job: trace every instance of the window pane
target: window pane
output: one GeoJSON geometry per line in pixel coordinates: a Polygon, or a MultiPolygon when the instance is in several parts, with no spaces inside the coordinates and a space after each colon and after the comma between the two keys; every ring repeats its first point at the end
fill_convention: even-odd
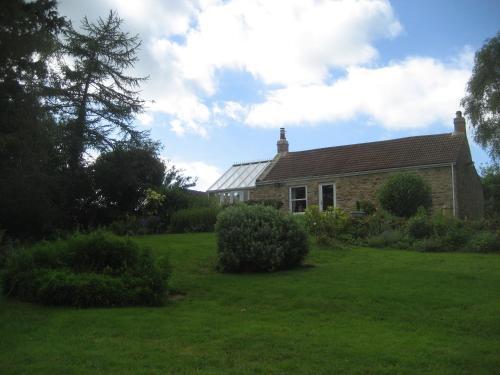
{"type": "Polygon", "coordinates": [[[306,208],[306,200],[304,199],[305,200],[300,200],[292,201],[292,212],[304,212],[306,208]]]}
{"type": "Polygon", "coordinates": [[[293,187],[295,188],[291,188],[291,190],[292,200],[299,199],[305,199],[306,197],[306,188],[304,187],[293,187]]]}
{"type": "Polygon", "coordinates": [[[333,207],[334,205],[334,192],[333,185],[322,185],[322,210],[326,210],[329,207],[333,207]]]}

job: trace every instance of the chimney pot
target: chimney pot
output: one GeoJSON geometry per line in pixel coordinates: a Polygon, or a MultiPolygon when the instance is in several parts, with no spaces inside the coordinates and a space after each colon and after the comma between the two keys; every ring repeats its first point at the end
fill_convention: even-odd
{"type": "Polygon", "coordinates": [[[279,154],[287,153],[288,151],[288,147],[289,145],[287,139],[286,141],[286,137],[285,128],[280,128],[280,137],[277,143],[277,150],[279,154]]]}
{"type": "Polygon", "coordinates": [[[454,119],[454,130],[453,134],[455,135],[460,134],[465,134],[466,132],[466,127],[465,118],[462,116],[462,112],[461,111],[457,111],[456,113],[456,117],[454,119]]]}

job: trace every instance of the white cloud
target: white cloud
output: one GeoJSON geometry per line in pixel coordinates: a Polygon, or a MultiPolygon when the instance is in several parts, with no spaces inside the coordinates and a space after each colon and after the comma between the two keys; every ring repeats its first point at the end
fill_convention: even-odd
{"type": "Polygon", "coordinates": [[[301,125],[352,119],[358,115],[367,115],[377,123],[388,129],[419,128],[427,126],[436,121],[448,122],[459,105],[460,99],[463,95],[466,82],[470,74],[470,66],[466,67],[463,59],[458,59],[462,64],[446,65],[436,59],[415,57],[380,68],[353,67],[348,69],[346,77],[329,84],[295,86],[269,91],[265,102],[252,106],[245,121],[248,125],[260,127],[276,127],[284,125],[301,125]]]}
{"type": "Polygon", "coordinates": [[[59,3],[59,8],[63,14],[71,17],[73,21],[74,25],[79,25],[80,20],[85,14],[92,22],[99,17],[106,17],[109,10],[113,10],[117,11],[120,17],[127,20],[128,30],[132,29],[140,34],[142,38],[149,34],[158,34],[166,36],[184,34],[189,28],[193,18],[198,13],[199,5],[196,1],[184,0],[170,0],[166,1],[158,0],[87,0],[83,1],[79,0],[61,0],[59,3]]]}
{"type": "Polygon", "coordinates": [[[137,114],[137,119],[141,125],[146,126],[148,126],[152,124],[154,120],[154,116],[149,113],[145,112],[138,115],[137,114]]]}
{"type": "Polygon", "coordinates": [[[211,110],[212,114],[212,121],[216,126],[223,127],[227,126],[229,121],[242,122],[246,116],[248,109],[240,103],[233,101],[226,101],[222,103],[216,103],[212,106],[211,110]]]}
{"type": "Polygon", "coordinates": [[[217,167],[207,163],[203,161],[186,161],[182,159],[174,158],[169,164],[173,164],[177,168],[183,170],[183,174],[186,176],[194,177],[198,179],[196,185],[193,189],[205,191],[223,174],[217,167]]]}
{"type": "Polygon", "coordinates": [[[334,67],[342,67],[370,62],[377,56],[377,52],[371,43],[376,39],[396,36],[401,31],[401,26],[395,17],[389,3],[385,0],[363,1],[270,0],[261,1],[235,0],[217,3],[202,10],[197,16],[197,28],[191,28],[187,34],[185,44],[172,44],[172,52],[176,57],[184,77],[195,82],[210,95],[216,91],[215,72],[223,68],[244,70],[268,84],[276,83],[285,85],[319,83],[328,77],[328,69],[334,67]]]}
{"type": "Polygon", "coordinates": [[[382,67],[376,65],[378,54],[375,44],[378,40],[396,37],[403,30],[388,0],[333,1],[321,0],[147,0],[139,2],[135,0],[61,0],[61,13],[72,17],[75,24],[86,14],[92,19],[106,15],[108,8],[116,9],[125,20],[122,30],[139,33],[143,43],[137,66],[132,74],[151,77],[142,87],[144,99],[153,101],[138,121],[145,126],[150,126],[156,113],[166,114],[169,118],[167,125],[178,137],[190,133],[208,138],[212,126],[224,126],[231,122],[242,122],[252,126],[270,127],[286,125],[302,125],[351,119],[365,114],[370,120],[389,129],[422,127],[436,121],[449,121],[450,116],[457,108],[469,75],[473,54],[470,49],[460,54],[450,65],[431,58],[414,57],[382,67]],[[220,71],[239,70],[250,74],[264,85],[265,102],[252,105],[231,100],[217,102],[213,94],[218,94],[220,71]],[[346,77],[332,81],[332,72],[345,71],[346,77]]]}

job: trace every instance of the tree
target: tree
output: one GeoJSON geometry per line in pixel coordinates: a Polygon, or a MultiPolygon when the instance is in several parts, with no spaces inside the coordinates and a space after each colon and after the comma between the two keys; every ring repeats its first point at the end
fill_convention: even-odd
{"type": "Polygon", "coordinates": [[[92,166],[95,188],[100,198],[100,202],[106,209],[115,211],[113,216],[121,216],[136,213],[140,204],[145,197],[148,189],[160,188],[165,179],[165,166],[157,154],[158,146],[153,143],[142,145],[123,143],[116,146],[114,150],[101,154],[92,166]]]}
{"type": "Polygon", "coordinates": [[[165,177],[163,184],[165,188],[176,189],[187,189],[196,185],[197,179],[192,177],[183,175],[184,170],[176,168],[174,165],[168,165],[166,170],[165,177]]]}
{"type": "Polygon", "coordinates": [[[431,188],[421,177],[415,174],[405,173],[400,173],[390,177],[378,192],[378,196],[381,206],[386,210],[397,216],[404,217],[410,217],[416,213],[419,207],[430,208],[432,204],[431,188]]]}
{"type": "Polygon", "coordinates": [[[466,96],[462,99],[461,103],[465,110],[465,114],[469,117],[473,127],[475,140],[484,148],[488,149],[492,158],[497,161],[500,159],[500,31],[496,36],[487,41],[483,47],[476,53],[474,66],[471,78],[468,82],[466,96]]]}
{"type": "Polygon", "coordinates": [[[500,218],[500,165],[491,165],[482,169],[482,182],[484,190],[485,206],[485,216],[492,218],[500,218]]]}
{"type": "Polygon", "coordinates": [[[129,76],[125,72],[132,68],[137,59],[137,53],[140,43],[138,36],[132,36],[120,30],[123,21],[112,10],[106,19],[99,18],[97,23],[92,23],[85,17],[82,22],[82,33],[70,27],[66,28],[61,48],[60,73],[55,75],[51,91],[52,107],[67,125],[67,151],[70,170],[75,171],[83,166],[83,154],[89,147],[102,151],[109,151],[117,142],[119,137],[140,140],[145,134],[135,129],[132,124],[133,116],[142,110],[144,101],[140,99],[138,89],[140,82],[146,79],[129,76]]]}
{"type": "Polygon", "coordinates": [[[51,115],[41,105],[40,96],[48,75],[47,62],[56,51],[58,34],[66,24],[66,20],[58,15],[55,1],[41,0],[26,2],[20,0],[0,1],[0,204],[0,227],[7,229],[8,234],[15,236],[40,236],[50,231],[62,221],[58,193],[61,161],[58,149],[59,129],[51,115]]]}

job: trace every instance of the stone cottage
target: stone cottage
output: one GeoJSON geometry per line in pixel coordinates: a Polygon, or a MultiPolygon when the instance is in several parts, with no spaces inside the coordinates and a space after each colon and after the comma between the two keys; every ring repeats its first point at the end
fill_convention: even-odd
{"type": "Polygon", "coordinates": [[[282,209],[295,213],[303,212],[309,205],[318,205],[322,210],[330,206],[337,207],[350,211],[354,210],[357,201],[367,200],[377,204],[376,193],[390,175],[402,172],[411,172],[422,176],[428,183],[432,190],[433,210],[451,214],[458,217],[478,218],[483,215],[483,192],[479,177],[473,163],[466,135],[465,120],[459,110],[454,120],[454,129],[453,133],[409,137],[383,141],[290,152],[284,128],[280,129],[280,138],[277,143],[277,155],[271,160],[249,163],[235,164],[210,187],[208,194],[218,196],[221,202],[233,203],[239,201],[276,199],[283,203],[282,209]]]}

